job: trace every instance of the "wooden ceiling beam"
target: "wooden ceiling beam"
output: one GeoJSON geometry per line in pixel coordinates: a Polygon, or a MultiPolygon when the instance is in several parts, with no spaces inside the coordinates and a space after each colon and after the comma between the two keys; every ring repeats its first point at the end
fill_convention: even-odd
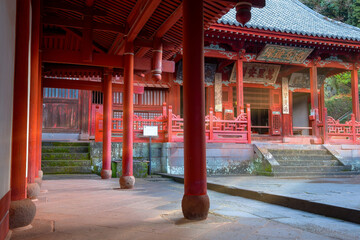
{"type": "MultiPolygon", "coordinates": [[[[160,38],[164,36],[170,29],[173,25],[175,25],[178,20],[182,17],[183,9],[183,3],[181,3],[178,7],[168,18],[159,28],[152,36],[152,38],[160,38]]],[[[147,51],[151,49],[153,47],[142,47],[136,54],[136,56],[141,57],[143,57],[147,52],[147,51]]]]}
{"type": "MultiPolygon", "coordinates": [[[[75,12],[79,14],[84,15],[88,14],[88,12],[86,8],[72,4],[66,1],[59,0],[57,1],[44,1],[44,8],[58,10],[68,11],[75,12]]],[[[106,11],[104,11],[97,9],[93,9],[93,10],[92,14],[95,16],[107,16],[107,15],[106,11]]]]}
{"type": "MultiPolygon", "coordinates": [[[[92,62],[84,62],[80,51],[74,51],[52,50],[42,50],[42,62],[54,63],[71,64],[78,65],[95,66],[102,67],[123,68],[124,66],[123,55],[114,55],[99,53],[93,53],[92,62]]],[[[151,71],[152,69],[151,59],[145,58],[141,58],[135,57],[134,69],[144,71],[151,71]]],[[[172,61],[162,60],[162,71],[171,73],[175,72],[175,63],[172,61]]]]}
{"type": "MultiPolygon", "coordinates": [[[[45,16],[47,17],[43,17],[43,24],[65,27],[77,28],[81,29],[85,28],[85,22],[82,20],[60,18],[53,16],[45,16]]],[[[123,35],[125,30],[125,28],[121,25],[102,23],[92,21],[92,29],[95,30],[104,31],[115,32],[123,35]]]]}
{"type": "Polygon", "coordinates": [[[145,4],[141,11],[137,15],[136,19],[134,20],[132,25],[129,25],[129,30],[127,34],[126,35],[126,39],[123,39],[115,52],[116,54],[120,54],[123,53],[125,45],[125,41],[129,42],[133,42],[136,38],[141,30],[147,22],[157,8],[158,6],[161,2],[161,0],[150,0],[145,3],[145,4]]]}

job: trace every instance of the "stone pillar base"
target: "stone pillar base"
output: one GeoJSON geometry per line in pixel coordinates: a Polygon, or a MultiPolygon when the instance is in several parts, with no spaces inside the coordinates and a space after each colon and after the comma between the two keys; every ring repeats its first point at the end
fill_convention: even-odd
{"type": "Polygon", "coordinates": [[[120,185],[121,189],[132,189],[134,187],[135,183],[135,177],[133,176],[121,176],[119,180],[120,185]]]}
{"type": "Polygon", "coordinates": [[[193,220],[203,220],[207,218],[209,210],[210,205],[210,201],[208,195],[184,195],[182,201],[182,208],[183,214],[186,219],[193,220]]]}
{"type": "Polygon", "coordinates": [[[38,177],[41,179],[43,179],[43,172],[44,171],[40,170],[38,172],[38,177]]]}
{"type": "Polygon", "coordinates": [[[105,170],[104,168],[101,172],[101,178],[104,179],[111,179],[112,175],[112,170],[105,170]]]}
{"type": "Polygon", "coordinates": [[[38,183],[28,183],[27,186],[27,197],[30,199],[36,199],[40,192],[40,187],[38,183]]]}
{"type": "Polygon", "coordinates": [[[39,178],[35,178],[35,183],[37,183],[41,189],[42,183],[42,178],[38,177],[39,178]]]}
{"type": "Polygon", "coordinates": [[[36,207],[32,200],[28,199],[22,199],[24,200],[13,201],[11,202],[9,212],[9,223],[10,229],[13,229],[27,226],[31,224],[35,216],[36,212],[36,207]]]}

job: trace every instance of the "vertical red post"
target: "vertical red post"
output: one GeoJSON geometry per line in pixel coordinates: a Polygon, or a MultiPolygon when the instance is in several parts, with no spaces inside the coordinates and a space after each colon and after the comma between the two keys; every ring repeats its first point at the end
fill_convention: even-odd
{"type": "Polygon", "coordinates": [[[104,98],[103,111],[103,145],[102,164],[101,179],[107,179],[111,178],[112,174],[111,167],[111,146],[112,124],[112,72],[108,70],[104,71],[103,88],[103,94],[104,98]]]}
{"type": "Polygon", "coordinates": [[[325,107],[325,84],[324,84],[321,86],[319,99],[320,99],[319,107],[319,111],[321,115],[319,116],[321,117],[320,120],[323,121],[324,121],[324,114],[323,116],[324,112],[323,110],[325,107]]]}
{"type": "Polygon", "coordinates": [[[127,42],[125,46],[124,61],[124,81],[123,118],[123,138],[122,173],[119,181],[121,189],[129,189],[133,188],[135,183],[135,179],[133,175],[133,92],[134,70],[134,51],[132,42],[127,42]]]}
{"type": "Polygon", "coordinates": [[[246,106],[247,110],[246,108],[247,112],[247,123],[248,141],[249,145],[251,142],[251,132],[252,134],[251,129],[251,111],[250,104],[247,104],[246,106]]]}
{"type": "Polygon", "coordinates": [[[31,50],[30,89],[30,101],[29,124],[29,138],[28,161],[28,183],[27,190],[28,198],[36,198],[40,192],[40,187],[35,181],[36,174],[37,170],[37,128],[39,100],[38,96],[39,94],[38,81],[39,83],[39,49],[40,39],[39,41],[40,33],[40,0],[32,0],[32,22],[31,45],[31,50]]]}
{"type": "Polygon", "coordinates": [[[183,0],[183,93],[184,97],[183,101],[184,105],[184,195],[182,201],[182,210],[185,218],[190,219],[206,219],[208,214],[210,202],[207,194],[206,161],[205,119],[205,103],[204,72],[204,59],[203,48],[204,50],[203,0],[194,1],[190,0],[183,0]]]}
{"type": "Polygon", "coordinates": [[[358,80],[358,70],[355,66],[351,73],[351,81],[352,99],[352,103],[353,113],[355,116],[356,121],[360,121],[359,103],[359,99],[358,80]]]}
{"type": "Polygon", "coordinates": [[[163,48],[161,38],[155,38],[154,41],[153,51],[152,68],[152,79],[155,81],[161,81],[162,77],[162,62],[163,48]]]}
{"type": "Polygon", "coordinates": [[[213,140],[214,139],[213,126],[214,128],[213,123],[213,109],[214,108],[210,107],[209,114],[209,128],[210,132],[209,136],[209,140],[213,140]]]}
{"type": "Polygon", "coordinates": [[[162,116],[165,117],[167,116],[167,107],[166,102],[163,102],[162,111],[162,116]]]}
{"type": "Polygon", "coordinates": [[[28,74],[29,70],[29,57],[30,23],[30,0],[25,0],[23,1],[17,0],[16,27],[15,58],[14,90],[13,109],[12,142],[11,173],[11,198],[12,202],[10,206],[9,216],[10,220],[10,228],[22,227],[31,223],[36,213],[36,208],[34,204],[30,199],[26,199],[27,195],[26,189],[27,185],[27,155],[28,133],[28,84],[29,78],[28,74]]]}
{"type": "Polygon", "coordinates": [[[169,105],[168,112],[168,142],[172,142],[172,107],[173,106],[169,105]]]}
{"type": "Polygon", "coordinates": [[[236,90],[237,108],[237,115],[240,115],[241,113],[241,107],[242,109],[244,105],[243,86],[243,61],[240,59],[239,58],[236,62],[236,90]]]}
{"type": "Polygon", "coordinates": [[[327,115],[327,108],[324,107],[323,110],[323,129],[324,133],[323,131],[324,135],[324,144],[327,144],[328,142],[328,130],[327,115]]]}
{"type": "Polygon", "coordinates": [[[310,90],[311,110],[311,114],[313,114],[315,118],[313,121],[312,119],[312,135],[316,137],[318,139],[315,139],[314,143],[319,143],[319,129],[316,121],[319,119],[316,119],[316,108],[317,110],[319,108],[318,89],[317,84],[318,86],[317,75],[317,68],[315,65],[310,68],[310,90]]]}
{"type": "Polygon", "coordinates": [[[352,134],[352,138],[353,144],[356,144],[357,140],[356,133],[356,123],[355,114],[351,114],[351,120],[352,134]]]}

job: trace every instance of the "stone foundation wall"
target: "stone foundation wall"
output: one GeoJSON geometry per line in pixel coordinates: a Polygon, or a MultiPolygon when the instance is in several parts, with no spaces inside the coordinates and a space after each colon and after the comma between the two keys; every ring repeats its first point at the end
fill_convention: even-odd
{"type": "MultiPolygon", "coordinates": [[[[206,151],[207,155],[207,170],[208,174],[213,175],[240,174],[247,174],[249,171],[249,165],[254,157],[254,148],[252,144],[217,143],[208,143],[206,151]]],[[[184,174],[184,143],[152,143],[151,153],[152,155],[151,167],[152,173],[184,174]]],[[[133,154],[134,158],[134,175],[144,176],[144,168],[148,164],[140,163],[149,161],[149,143],[134,143],[134,150],[133,154]]],[[[90,157],[92,161],[92,168],[95,173],[100,173],[102,166],[102,143],[98,143],[92,142],[90,146],[90,157]]],[[[122,143],[112,143],[112,161],[117,162],[114,165],[117,172],[121,172],[122,147],[122,143]]]]}

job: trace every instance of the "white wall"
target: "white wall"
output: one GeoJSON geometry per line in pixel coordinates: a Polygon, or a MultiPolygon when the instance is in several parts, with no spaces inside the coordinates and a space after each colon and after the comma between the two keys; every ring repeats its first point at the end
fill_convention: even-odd
{"type": "MultiPolygon", "coordinates": [[[[309,127],[309,122],[308,118],[309,112],[309,108],[308,99],[310,95],[307,93],[293,93],[293,126],[296,127],[309,127]]],[[[302,131],[303,135],[307,135],[309,134],[309,130],[304,130],[302,131]]]]}
{"type": "Polygon", "coordinates": [[[12,117],[13,97],[14,66],[15,44],[15,34],[16,12],[16,0],[0,0],[0,27],[1,31],[0,36],[0,107],[0,200],[10,189],[10,171],[11,149],[12,117]]]}

